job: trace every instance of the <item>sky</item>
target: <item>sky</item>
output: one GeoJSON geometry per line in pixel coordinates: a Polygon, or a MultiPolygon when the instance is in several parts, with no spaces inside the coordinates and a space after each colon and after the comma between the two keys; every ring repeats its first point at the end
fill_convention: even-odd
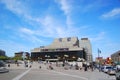
{"type": "Polygon", "coordinates": [[[104,58],[108,57],[115,52],[119,50],[120,50],[120,0],[0,0],[0,49],[6,51],[6,55],[11,57],[12,55],[13,57],[15,52],[26,51],[30,52],[30,50],[41,46],[46,46],[52,43],[55,38],[74,37],[78,37],[79,39],[88,37],[91,42],[93,58],[97,57],[98,55],[98,49],[102,50],[100,56],[104,58]]]}

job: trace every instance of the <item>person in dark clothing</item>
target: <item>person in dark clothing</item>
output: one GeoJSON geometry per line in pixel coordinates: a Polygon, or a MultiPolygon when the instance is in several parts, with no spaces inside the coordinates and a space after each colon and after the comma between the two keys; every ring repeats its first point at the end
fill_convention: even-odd
{"type": "Polygon", "coordinates": [[[85,63],[84,67],[84,71],[87,71],[87,65],[85,63]]]}
{"type": "Polygon", "coordinates": [[[8,64],[8,67],[10,67],[10,64],[8,64]]]}

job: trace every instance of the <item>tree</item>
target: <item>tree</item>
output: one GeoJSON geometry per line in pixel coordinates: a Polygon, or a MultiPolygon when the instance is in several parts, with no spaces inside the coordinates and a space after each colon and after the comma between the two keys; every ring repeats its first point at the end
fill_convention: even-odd
{"type": "Polygon", "coordinates": [[[13,60],[23,60],[23,58],[18,56],[14,57],[13,56],[13,60]]]}
{"type": "Polygon", "coordinates": [[[8,60],[8,57],[6,56],[0,56],[0,60],[8,60]]]}

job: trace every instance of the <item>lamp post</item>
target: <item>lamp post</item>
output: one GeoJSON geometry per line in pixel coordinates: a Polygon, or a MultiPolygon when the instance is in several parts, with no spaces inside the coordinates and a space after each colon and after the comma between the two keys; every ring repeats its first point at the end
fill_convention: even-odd
{"type": "Polygon", "coordinates": [[[98,62],[99,66],[99,73],[100,71],[100,54],[101,52],[98,48],[98,58],[99,64],[98,62]]]}

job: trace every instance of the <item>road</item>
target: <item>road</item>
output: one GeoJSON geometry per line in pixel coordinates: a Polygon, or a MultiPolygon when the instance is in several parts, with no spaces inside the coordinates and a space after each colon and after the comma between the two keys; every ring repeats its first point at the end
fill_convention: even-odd
{"type": "Polygon", "coordinates": [[[8,69],[11,70],[7,73],[0,73],[0,80],[49,80],[47,79],[52,80],[115,80],[115,76],[111,76],[106,74],[102,72],[97,71],[99,70],[92,71],[88,70],[90,71],[78,70],[64,70],[64,68],[59,67],[55,67],[55,65],[53,70],[47,69],[48,65],[41,64],[38,63],[34,63],[32,66],[32,68],[24,68],[23,65],[22,65],[18,67],[17,67],[14,65],[10,66],[12,67],[8,69]],[[39,68],[40,65],[43,67],[40,69],[39,68]]]}

